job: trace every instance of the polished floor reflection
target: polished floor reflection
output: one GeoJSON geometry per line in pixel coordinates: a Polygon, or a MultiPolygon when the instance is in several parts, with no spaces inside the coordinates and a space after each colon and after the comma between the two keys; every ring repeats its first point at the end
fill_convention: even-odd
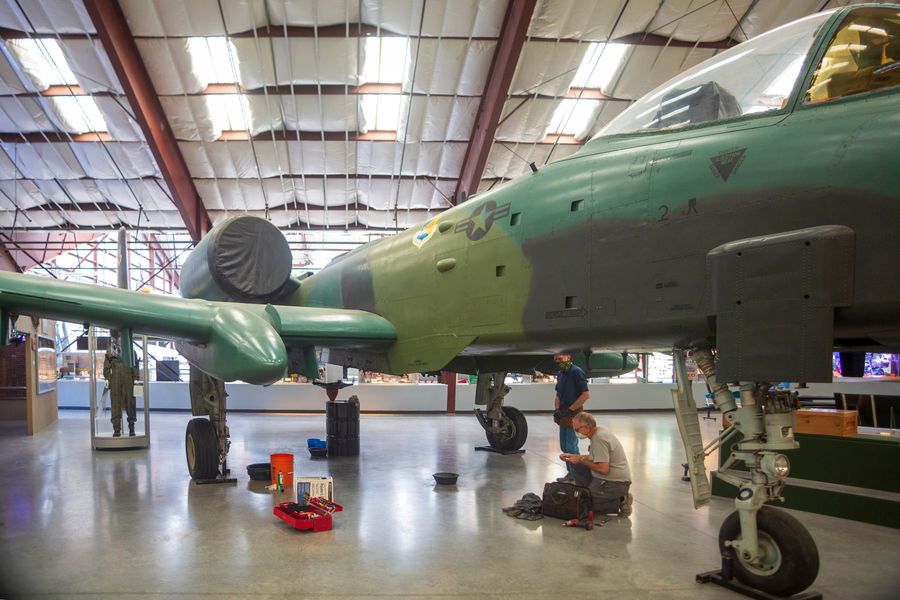
{"type": "MultiPolygon", "coordinates": [[[[693,511],[688,484],[680,481],[683,450],[671,413],[602,414],[602,419],[623,441],[633,470],[635,506],[630,520],[616,517],[590,532],[562,527],[559,520],[520,521],[506,516],[500,509],[565,472],[557,457],[557,431],[549,415],[529,415],[530,434],[524,455],[501,456],[472,449],[486,442],[472,415],[362,415],[360,457],[310,459],[305,439],[325,436],[324,415],[230,415],[233,442],[230,458],[237,485],[193,485],[187,475],[183,443],[187,414],[152,413],[149,450],[91,452],[88,413],[62,410],[59,423],[29,439],[0,427],[0,530],[0,598],[119,598],[137,595],[164,598],[364,598],[567,598],[571,597],[662,598],[737,598],[726,590],[694,583],[694,573],[714,568],[718,561],[716,538],[720,522],[731,510],[732,502],[715,498],[710,506],[693,511]],[[265,491],[264,484],[249,481],[245,467],[278,452],[294,452],[299,475],[333,475],[337,501],[345,505],[331,532],[297,532],[272,516],[272,505],[292,498],[265,491]],[[461,473],[457,486],[436,486],[430,475],[438,470],[461,473]]],[[[822,567],[815,587],[829,598],[879,599],[897,597],[900,531],[795,511],[818,542],[822,567]]],[[[703,420],[706,437],[714,435],[716,423],[703,420]]]]}

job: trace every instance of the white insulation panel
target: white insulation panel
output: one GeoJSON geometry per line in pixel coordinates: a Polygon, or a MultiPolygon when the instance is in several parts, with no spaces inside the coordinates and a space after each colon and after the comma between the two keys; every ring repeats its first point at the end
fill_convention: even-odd
{"type": "Polygon", "coordinates": [[[568,43],[541,41],[530,41],[525,44],[510,87],[510,94],[539,94],[555,96],[564,95],[567,91],[588,48],[589,43],[568,43]]]}
{"type": "Polygon", "coordinates": [[[64,34],[91,33],[95,32],[92,22],[81,0],[30,0],[26,2],[14,0],[0,0],[0,27],[22,31],[42,33],[59,33],[64,34]]]}
{"type": "Polygon", "coordinates": [[[478,96],[482,93],[496,46],[496,42],[485,40],[449,40],[424,39],[411,42],[409,55],[415,60],[418,47],[418,68],[412,59],[407,66],[403,89],[407,92],[411,89],[415,92],[421,93],[478,96]]]}

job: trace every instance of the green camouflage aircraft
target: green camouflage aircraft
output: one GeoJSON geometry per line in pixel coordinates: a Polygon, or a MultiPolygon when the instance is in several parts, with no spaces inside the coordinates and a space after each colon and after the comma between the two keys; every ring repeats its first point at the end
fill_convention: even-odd
{"type": "Polygon", "coordinates": [[[82,322],[175,339],[192,366],[192,400],[195,416],[187,430],[188,466],[195,479],[215,476],[228,450],[222,380],[268,384],[293,371],[316,377],[315,347],[328,348],[330,363],[389,373],[452,371],[478,374],[479,417],[493,446],[510,449],[523,445],[527,426],[520,412],[503,404],[505,372],[549,367],[549,357],[561,350],[577,355],[590,374],[618,374],[635,368],[634,351],[674,350],[678,388],[672,393],[688,459],[696,506],[709,502],[710,486],[703,459],[735,431],[743,438],[717,476],[739,488],[735,511],[721,527],[720,544],[741,582],[774,595],[790,595],[809,587],[818,573],[818,554],[811,536],[794,517],[763,504],[779,499],[791,466],[782,451],[797,447],[793,433],[795,398],[771,388],[772,381],[831,381],[831,353],[900,350],[900,272],[881,263],[900,255],[900,170],[896,167],[900,139],[900,6],[862,5],[812,15],[741,44],[685,72],[635,102],[575,154],[447,210],[420,227],[359,247],[308,278],[291,278],[288,246],[270,223],[246,216],[226,220],[201,241],[183,267],[182,300],[8,273],[0,274],[0,304],[6,317],[15,313],[82,322]],[[736,422],[716,442],[704,448],[683,361],[689,351],[713,391],[716,406],[736,422]]]}

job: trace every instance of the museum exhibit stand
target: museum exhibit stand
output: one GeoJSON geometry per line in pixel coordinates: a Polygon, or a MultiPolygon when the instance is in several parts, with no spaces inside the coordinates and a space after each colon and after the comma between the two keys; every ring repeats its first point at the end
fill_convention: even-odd
{"type": "Polygon", "coordinates": [[[120,435],[116,436],[112,420],[113,405],[111,390],[108,382],[103,379],[104,363],[107,359],[107,354],[98,354],[96,330],[92,327],[88,330],[89,366],[89,379],[88,390],[90,414],[92,448],[98,450],[148,448],[150,443],[149,430],[150,425],[148,352],[148,341],[146,336],[135,339],[133,355],[140,358],[133,386],[134,406],[134,435],[130,435],[127,410],[125,406],[120,406],[120,435]]]}

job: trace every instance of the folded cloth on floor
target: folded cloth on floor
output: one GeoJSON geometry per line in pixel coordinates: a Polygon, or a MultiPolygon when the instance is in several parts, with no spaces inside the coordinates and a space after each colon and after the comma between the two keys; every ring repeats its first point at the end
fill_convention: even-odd
{"type": "Polygon", "coordinates": [[[507,515],[521,519],[528,520],[535,520],[543,518],[542,509],[542,501],[541,497],[533,493],[526,493],[521,499],[516,501],[514,505],[502,509],[507,515]]]}

